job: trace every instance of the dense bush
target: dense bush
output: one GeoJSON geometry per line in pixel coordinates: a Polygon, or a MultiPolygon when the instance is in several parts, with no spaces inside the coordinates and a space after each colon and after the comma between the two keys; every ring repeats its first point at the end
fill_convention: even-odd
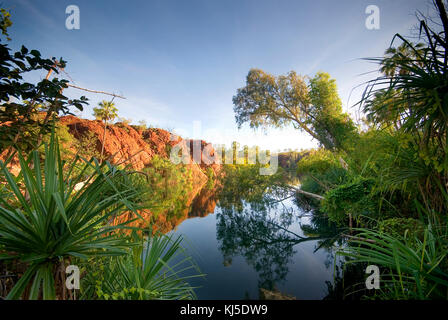
{"type": "MultiPolygon", "coordinates": [[[[305,191],[320,195],[324,195],[328,190],[346,182],[349,178],[347,170],[343,168],[341,162],[333,152],[322,148],[321,149],[306,151],[302,152],[302,156],[297,165],[297,171],[300,181],[301,189],[305,191]]],[[[304,207],[319,208],[319,201],[315,199],[297,193],[297,199],[304,207]]]]}
{"type": "Polygon", "coordinates": [[[394,217],[396,218],[391,218],[380,221],[378,225],[378,231],[383,232],[399,237],[409,238],[411,239],[415,237],[423,241],[424,230],[426,225],[419,220],[412,218],[404,218],[394,217]]]}
{"type": "Polygon", "coordinates": [[[342,224],[348,220],[349,216],[354,217],[354,218],[363,215],[371,217],[377,212],[376,203],[372,198],[371,193],[374,182],[372,179],[367,179],[359,178],[351,182],[341,185],[329,191],[325,194],[325,198],[322,203],[322,211],[326,212],[330,220],[336,223],[342,224]]]}

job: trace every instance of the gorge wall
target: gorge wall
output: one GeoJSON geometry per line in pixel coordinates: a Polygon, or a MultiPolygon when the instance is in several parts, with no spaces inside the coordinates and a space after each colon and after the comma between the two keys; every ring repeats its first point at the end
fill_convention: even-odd
{"type": "MultiPolygon", "coordinates": [[[[128,165],[135,170],[140,170],[150,165],[152,158],[157,155],[163,158],[170,159],[170,151],[176,144],[183,144],[186,146],[193,146],[193,140],[188,140],[162,129],[154,128],[143,128],[119,122],[107,126],[106,135],[104,139],[104,122],[97,120],[90,120],[72,116],[64,116],[59,119],[58,127],[68,132],[69,137],[60,140],[66,150],[73,155],[80,151],[80,141],[88,144],[92,144],[98,155],[101,151],[102,147],[104,141],[104,158],[115,165],[128,165]],[[85,141],[89,139],[92,141],[85,141]]],[[[191,153],[190,163],[187,165],[192,172],[192,176],[194,185],[198,185],[207,181],[206,168],[211,168],[215,175],[219,175],[222,166],[215,164],[207,164],[195,162],[191,153]]],[[[13,159],[9,165],[10,169],[13,174],[18,174],[19,170],[18,159],[13,159]]],[[[8,150],[4,150],[0,155],[0,160],[4,161],[8,150]]],[[[201,151],[209,144],[204,141],[200,141],[201,151]]]]}

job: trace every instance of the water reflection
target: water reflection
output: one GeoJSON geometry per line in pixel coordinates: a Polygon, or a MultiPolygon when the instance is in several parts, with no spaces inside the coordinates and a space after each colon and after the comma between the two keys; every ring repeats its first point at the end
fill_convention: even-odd
{"type": "Polygon", "coordinates": [[[231,265],[233,257],[242,255],[248,264],[252,266],[258,274],[258,287],[270,290],[276,289],[285,279],[288,274],[292,256],[297,253],[297,245],[304,242],[317,240],[317,244],[314,252],[322,248],[327,252],[326,266],[328,267],[334,259],[332,247],[337,238],[338,230],[321,215],[308,215],[308,219],[303,219],[303,214],[308,212],[299,209],[296,201],[287,200],[296,198],[283,185],[291,181],[285,181],[283,177],[267,178],[248,189],[241,190],[241,183],[234,181],[224,183],[224,189],[219,198],[220,209],[217,213],[216,231],[219,247],[223,255],[225,265],[231,265]],[[303,225],[303,220],[308,222],[303,225]]]}
{"type": "Polygon", "coordinates": [[[259,203],[245,202],[243,210],[238,210],[233,207],[221,207],[217,214],[217,237],[224,259],[225,265],[231,265],[232,257],[240,255],[244,256],[248,264],[252,265],[259,276],[259,287],[271,290],[276,289],[277,285],[283,282],[288,274],[292,256],[296,253],[295,246],[303,242],[319,240],[316,250],[324,246],[329,253],[328,262],[333,258],[331,248],[336,230],[326,227],[324,221],[313,218],[309,224],[303,225],[297,209],[291,202],[272,202],[272,198],[268,197],[259,203]]]}
{"type": "Polygon", "coordinates": [[[202,287],[197,292],[199,299],[238,299],[258,296],[259,289],[278,290],[294,295],[302,299],[324,297],[327,289],[326,282],[331,282],[333,270],[334,255],[333,248],[338,230],[321,215],[302,209],[289,189],[283,187],[287,182],[282,176],[268,177],[252,176],[253,170],[249,168],[236,168],[227,173],[225,180],[211,188],[205,187],[197,191],[189,204],[188,213],[183,212],[180,218],[167,219],[171,228],[177,233],[183,235],[192,248],[192,254],[197,258],[202,271],[208,275],[207,280],[203,283],[193,283],[202,287]]]}

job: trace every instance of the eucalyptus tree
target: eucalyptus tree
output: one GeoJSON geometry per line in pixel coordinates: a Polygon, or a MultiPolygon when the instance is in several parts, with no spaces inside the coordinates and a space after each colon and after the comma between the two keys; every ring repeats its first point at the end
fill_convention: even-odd
{"type": "Polygon", "coordinates": [[[251,69],[246,78],[246,85],[238,90],[233,99],[234,109],[236,121],[239,127],[248,122],[251,128],[283,127],[292,124],[296,129],[303,130],[317,140],[320,144],[329,149],[346,149],[349,141],[356,137],[357,129],[350,117],[342,111],[342,104],[337,92],[336,82],[326,73],[318,73],[311,79],[298,75],[294,70],[285,75],[275,76],[258,69],[251,69]]]}

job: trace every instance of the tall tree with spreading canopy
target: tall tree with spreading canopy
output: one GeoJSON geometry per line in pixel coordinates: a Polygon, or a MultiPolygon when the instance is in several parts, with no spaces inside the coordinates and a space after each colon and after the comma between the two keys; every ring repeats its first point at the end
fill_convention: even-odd
{"type": "Polygon", "coordinates": [[[327,149],[346,149],[350,138],[356,137],[357,131],[356,127],[348,115],[342,112],[342,104],[338,95],[335,81],[326,73],[317,73],[313,78],[309,80],[293,71],[285,75],[275,76],[258,69],[251,69],[247,75],[245,87],[238,89],[237,93],[233,98],[235,117],[239,127],[248,122],[252,128],[265,127],[282,127],[291,124],[296,128],[308,133],[327,149]]]}
{"type": "Polygon", "coordinates": [[[95,118],[104,122],[104,130],[102,143],[101,154],[101,162],[103,158],[103,157],[105,141],[106,141],[106,135],[108,122],[114,120],[117,116],[118,118],[118,110],[115,106],[115,104],[111,101],[107,101],[103,100],[103,101],[99,103],[99,107],[94,108],[94,114],[95,118]]]}

